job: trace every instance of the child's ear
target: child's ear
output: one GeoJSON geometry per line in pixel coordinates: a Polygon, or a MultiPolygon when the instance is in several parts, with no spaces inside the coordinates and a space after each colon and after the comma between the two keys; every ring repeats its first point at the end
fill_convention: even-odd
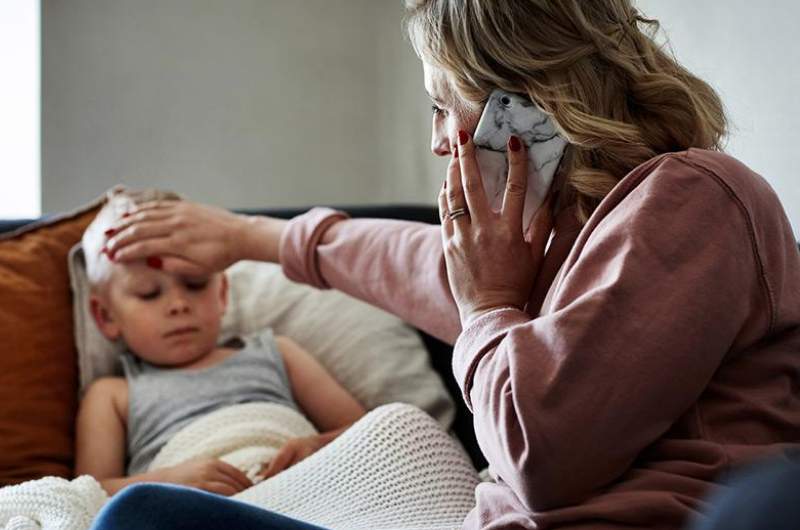
{"type": "Polygon", "coordinates": [[[227,308],[227,304],[228,298],[227,299],[228,289],[229,285],[228,284],[227,276],[224,272],[220,273],[221,277],[219,292],[221,302],[222,312],[223,314],[227,308]]]}
{"type": "Polygon", "coordinates": [[[110,311],[102,299],[97,295],[90,295],[90,311],[98,328],[106,338],[113,341],[119,338],[121,331],[119,326],[114,319],[110,311]]]}

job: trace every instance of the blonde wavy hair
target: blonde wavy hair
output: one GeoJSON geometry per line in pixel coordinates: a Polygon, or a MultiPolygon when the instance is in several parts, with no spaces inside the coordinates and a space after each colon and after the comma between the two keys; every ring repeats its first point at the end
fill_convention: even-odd
{"type": "Polygon", "coordinates": [[[525,94],[552,116],[570,145],[561,167],[563,186],[559,191],[574,195],[578,218],[582,224],[613,187],[636,166],[658,154],[696,148],[721,150],[728,125],[721,100],[714,90],[679,64],[673,55],[655,42],[659,22],[642,16],[628,0],[406,0],[407,14],[405,24],[415,50],[422,59],[446,72],[461,98],[474,103],[484,102],[494,88],[525,94]]]}

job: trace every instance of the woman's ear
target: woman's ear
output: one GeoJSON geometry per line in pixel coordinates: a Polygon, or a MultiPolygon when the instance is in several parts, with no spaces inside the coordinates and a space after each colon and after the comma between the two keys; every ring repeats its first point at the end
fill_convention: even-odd
{"type": "Polygon", "coordinates": [[[94,294],[90,296],[90,311],[95,322],[101,333],[108,339],[114,341],[120,337],[121,331],[119,326],[114,319],[109,309],[100,296],[94,294]]]}

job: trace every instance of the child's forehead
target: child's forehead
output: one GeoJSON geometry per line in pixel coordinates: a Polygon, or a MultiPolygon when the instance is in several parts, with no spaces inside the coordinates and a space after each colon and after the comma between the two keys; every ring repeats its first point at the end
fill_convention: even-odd
{"type": "Polygon", "coordinates": [[[175,281],[199,281],[211,279],[218,275],[204,276],[188,276],[155,269],[149,266],[148,266],[144,260],[125,263],[116,263],[112,268],[111,282],[134,283],[142,281],[174,280],[175,281]]]}
{"type": "MultiPolygon", "coordinates": [[[[132,282],[140,280],[157,279],[159,276],[159,272],[150,268],[143,262],[115,263],[112,267],[111,281],[114,283],[123,283],[132,282]]],[[[169,275],[169,273],[162,273],[160,274],[169,275]]]]}

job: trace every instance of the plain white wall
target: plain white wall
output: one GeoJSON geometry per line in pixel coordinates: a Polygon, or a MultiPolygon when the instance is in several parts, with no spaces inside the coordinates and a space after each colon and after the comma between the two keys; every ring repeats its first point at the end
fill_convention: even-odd
{"type": "MultiPolygon", "coordinates": [[[[423,91],[420,66],[401,30],[403,9],[401,0],[136,0],[42,0],[43,61],[42,180],[44,211],[71,209],[119,181],[136,186],[167,186],[198,200],[228,207],[300,206],[314,204],[412,202],[434,203],[446,167],[429,154],[429,103],[423,91]]],[[[792,104],[800,90],[800,43],[794,37],[800,6],[791,0],[758,3],[741,0],[638,0],[643,12],[661,20],[679,60],[719,90],[732,118],[733,129],[728,150],[764,176],[777,191],[800,238],[800,188],[795,173],[800,107],[792,104]]]]}
{"type": "Polygon", "coordinates": [[[659,19],[679,60],[688,68],[713,85],[719,92],[727,108],[733,126],[726,150],[762,175],[777,192],[792,223],[795,235],[800,239],[800,159],[798,155],[800,143],[800,107],[797,103],[800,92],[800,43],[796,21],[800,18],[800,4],[794,0],[771,0],[767,3],[744,0],[638,0],[637,4],[645,15],[659,19]]]}
{"type": "Polygon", "coordinates": [[[134,186],[166,186],[197,200],[229,207],[256,207],[389,202],[434,202],[436,186],[428,171],[428,111],[419,62],[402,33],[403,3],[393,0],[225,0],[70,0],[43,0],[43,204],[45,212],[74,208],[119,181],[134,186]]]}

